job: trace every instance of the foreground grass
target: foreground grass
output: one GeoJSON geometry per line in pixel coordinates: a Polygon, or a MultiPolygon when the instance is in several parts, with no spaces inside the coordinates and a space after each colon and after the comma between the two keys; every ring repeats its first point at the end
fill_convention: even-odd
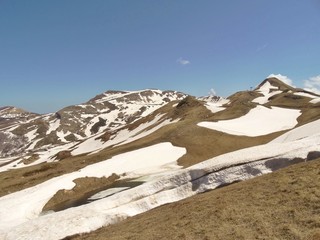
{"type": "Polygon", "coordinates": [[[186,199],[182,201],[162,206],[114,225],[102,228],[92,233],[68,238],[73,240],[88,239],[162,239],[313,239],[320,239],[320,158],[311,162],[298,164],[279,171],[246,181],[234,184],[186,199]]]}

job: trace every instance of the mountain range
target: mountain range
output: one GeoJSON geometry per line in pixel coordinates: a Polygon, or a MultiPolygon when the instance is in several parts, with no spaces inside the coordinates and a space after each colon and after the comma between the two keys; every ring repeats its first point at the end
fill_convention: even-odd
{"type": "MultiPolygon", "coordinates": [[[[320,95],[290,86],[275,77],[264,79],[254,90],[238,92],[226,98],[215,96],[195,97],[176,91],[165,91],[150,89],[138,91],[107,91],[82,104],[66,107],[54,113],[42,114],[31,113],[15,107],[0,107],[0,219],[0,239],[7,239],[90,239],[105,239],[109,230],[122,226],[113,239],[139,239],[130,227],[130,218],[145,223],[146,219],[157,216],[164,221],[165,216],[153,209],[158,207],[169,216],[172,205],[182,209],[184,204],[188,204],[191,217],[197,211],[203,213],[209,199],[201,198],[200,193],[217,194],[225,200],[227,196],[237,198],[236,194],[224,193],[216,188],[231,189],[239,192],[239,200],[244,194],[238,189],[251,181],[253,186],[263,185],[272,178],[258,176],[266,174],[276,176],[291,175],[280,168],[294,169],[301,174],[300,164],[314,164],[320,162],[320,95]],[[201,201],[197,205],[191,201],[201,201]],[[122,238],[118,235],[125,232],[122,238]]],[[[183,226],[179,226],[179,235],[174,235],[176,239],[232,239],[229,227],[224,238],[221,234],[204,227],[201,233],[186,231],[189,235],[184,234],[183,226]]],[[[319,229],[320,222],[313,217],[308,227],[291,229],[291,239],[317,236],[318,232],[312,232],[314,228],[319,229]],[[304,234],[294,233],[295,229],[303,229],[304,234]]],[[[265,238],[284,238],[282,231],[268,232],[261,226],[261,222],[254,227],[255,231],[261,231],[265,238]]],[[[143,230],[145,239],[168,238],[155,229],[157,222],[151,221],[154,225],[152,234],[143,230]]],[[[320,190],[313,189],[313,200],[320,203],[320,190]]],[[[239,234],[239,238],[249,239],[249,233],[239,234]]]]}

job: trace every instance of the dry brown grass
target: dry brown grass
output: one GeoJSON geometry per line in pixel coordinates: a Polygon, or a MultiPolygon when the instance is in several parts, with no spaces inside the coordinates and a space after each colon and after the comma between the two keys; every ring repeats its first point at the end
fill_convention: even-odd
{"type": "Polygon", "coordinates": [[[133,240],[140,239],[265,239],[319,239],[320,233],[320,159],[309,162],[294,165],[276,172],[208,192],[174,203],[165,205],[142,214],[127,219],[117,224],[102,228],[92,233],[68,238],[76,240],[85,239],[133,240]]]}
{"type": "Polygon", "coordinates": [[[157,114],[166,113],[168,118],[177,119],[182,119],[178,122],[164,127],[148,136],[128,144],[115,147],[109,147],[95,154],[89,155],[84,154],[76,156],[69,157],[60,161],[32,166],[0,173],[0,196],[36,185],[49,179],[58,176],[78,170],[88,165],[104,160],[108,159],[118,154],[134,150],[140,148],[167,141],[171,142],[176,146],[185,147],[188,153],[177,161],[182,166],[186,167],[221,154],[256,145],[263,144],[278,136],[283,132],[276,133],[260,137],[253,137],[235,136],[197,126],[197,122],[219,118],[226,118],[238,116],[245,114],[252,107],[248,102],[251,98],[257,97],[249,92],[238,93],[243,97],[238,96],[236,101],[226,110],[219,113],[219,115],[213,114],[197,100],[191,98],[179,107],[173,107],[173,102],[159,109],[147,117],[129,125],[129,129],[133,129],[142,123],[152,120],[157,114]]]}
{"type": "Polygon", "coordinates": [[[65,209],[76,205],[80,205],[84,203],[88,197],[109,187],[120,177],[114,174],[107,178],[105,177],[100,178],[92,177],[79,178],[74,180],[75,187],[70,190],[59,190],[46,204],[43,208],[43,211],[47,211],[51,210],[56,211],[60,211],[65,209]]]}
{"type": "Polygon", "coordinates": [[[30,164],[34,162],[39,159],[39,155],[37,154],[32,154],[31,156],[22,160],[22,162],[26,165],[30,164]]]}

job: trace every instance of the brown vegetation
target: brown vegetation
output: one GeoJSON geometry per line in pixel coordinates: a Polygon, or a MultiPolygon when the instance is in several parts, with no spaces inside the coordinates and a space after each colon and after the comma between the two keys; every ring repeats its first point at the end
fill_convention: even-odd
{"type": "Polygon", "coordinates": [[[63,150],[63,151],[58,152],[55,157],[55,159],[60,160],[62,160],[68,158],[72,156],[71,152],[67,150],[63,150]]]}
{"type": "Polygon", "coordinates": [[[319,239],[320,233],[320,159],[309,162],[294,165],[276,172],[208,192],[174,203],[165,205],[147,212],[127,219],[117,224],[108,226],[91,233],[67,238],[76,240],[85,239],[111,239],[123,240],[148,239],[220,239],[226,240],[231,239],[290,239],[294,240],[303,239],[319,239]]]}
{"type": "MultiPolygon", "coordinates": [[[[173,107],[174,103],[170,103],[159,109],[152,114],[127,126],[129,130],[133,129],[143,123],[151,120],[159,114],[165,113],[167,119],[181,119],[179,122],[165,126],[152,134],[143,138],[125,145],[107,148],[97,153],[89,155],[70,156],[67,161],[62,161],[51,163],[44,163],[40,165],[32,166],[0,173],[0,196],[29,187],[36,185],[53,177],[79,170],[88,165],[104,160],[108,159],[118,154],[130,151],[160,143],[170,141],[173,145],[187,148],[187,153],[183,157],[179,159],[178,164],[186,167],[221,154],[243,148],[265,143],[282,133],[277,133],[255,138],[229,135],[224,133],[196,126],[199,121],[214,118],[216,115],[212,113],[200,102],[193,98],[187,98],[186,104],[182,104],[178,107],[173,107]],[[47,165],[46,170],[38,171],[43,165],[47,165]]],[[[223,111],[228,115],[230,111],[223,111]]],[[[240,110],[241,114],[246,110],[240,110]]],[[[220,112],[220,117],[224,116],[220,112]]],[[[240,107],[245,105],[239,104],[240,107]]],[[[105,135],[107,140],[108,134],[105,135]]]]}
{"type": "Polygon", "coordinates": [[[39,159],[39,155],[37,154],[32,154],[31,156],[27,158],[22,160],[23,163],[27,165],[32,163],[39,159]]]}
{"type": "Polygon", "coordinates": [[[43,211],[47,211],[51,210],[56,211],[60,211],[73,206],[83,204],[86,199],[90,196],[105,189],[113,184],[120,177],[115,174],[113,174],[107,178],[105,177],[100,178],[92,177],[79,178],[74,180],[75,187],[70,190],[59,190],[46,204],[43,209],[43,211]]]}

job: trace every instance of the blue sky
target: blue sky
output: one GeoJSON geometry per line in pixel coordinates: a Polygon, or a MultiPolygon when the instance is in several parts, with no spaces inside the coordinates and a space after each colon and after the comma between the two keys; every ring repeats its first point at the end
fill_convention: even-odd
{"type": "Polygon", "coordinates": [[[320,79],[320,0],[231,0],[227,1],[209,0],[192,1],[188,0],[66,0],[0,0],[0,106],[11,105],[42,113],[56,111],[65,106],[84,102],[98,94],[107,90],[133,90],[149,88],[172,89],[198,96],[207,95],[212,88],[219,95],[227,97],[236,91],[244,90],[254,87],[270,74],[282,74],[293,80],[293,84],[299,87],[310,85],[319,88],[320,79]]]}

